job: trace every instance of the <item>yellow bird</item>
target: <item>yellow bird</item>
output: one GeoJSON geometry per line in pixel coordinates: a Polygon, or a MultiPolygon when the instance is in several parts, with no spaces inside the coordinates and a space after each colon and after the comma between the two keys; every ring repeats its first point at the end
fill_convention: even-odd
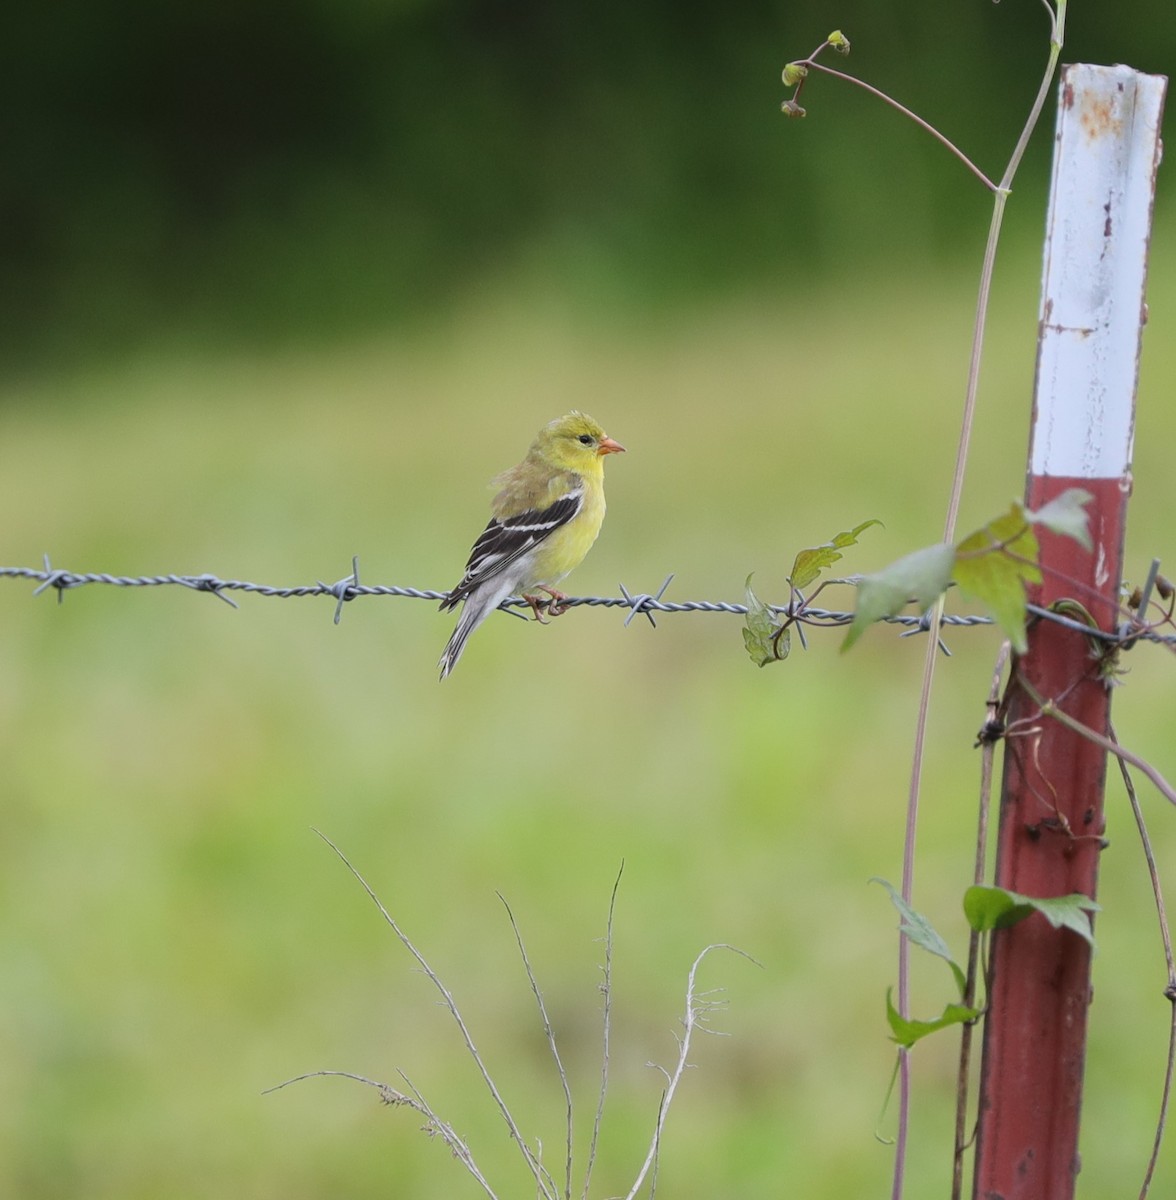
{"type": "Polygon", "coordinates": [[[441,680],[453,670],[471,633],[507,598],[518,593],[530,604],[536,619],[542,621],[541,606],[553,617],[564,611],[560,603],[568,598],[553,587],[581,562],[597,538],[604,518],[603,460],[606,455],[624,451],[592,418],[575,410],[540,429],[524,460],[492,481],[499,490],[492,503],[493,516],[473,546],[462,579],[439,606],[443,612],[464,604],[459,620],[439,662],[441,680]],[[534,595],[536,591],[546,592],[550,601],[534,595]]]}

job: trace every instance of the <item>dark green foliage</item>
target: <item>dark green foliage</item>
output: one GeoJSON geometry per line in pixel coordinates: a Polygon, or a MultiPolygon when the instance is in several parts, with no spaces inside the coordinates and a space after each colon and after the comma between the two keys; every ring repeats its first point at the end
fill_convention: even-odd
{"type": "MultiPolygon", "coordinates": [[[[809,81],[806,123],[790,124],[780,117],[782,66],[812,49],[838,20],[855,45],[845,66],[886,88],[953,134],[970,130],[968,149],[982,164],[999,156],[1024,112],[1026,82],[1040,66],[1043,14],[1032,4],[967,3],[953,9],[949,31],[933,6],[750,5],[565,3],[418,0],[339,4],[318,0],[162,5],[133,0],[101,5],[67,1],[25,6],[6,25],[0,61],[4,186],[0,193],[1,354],[10,360],[146,340],[161,331],[234,340],[324,334],[438,310],[489,275],[533,271],[591,305],[683,303],[698,295],[817,271],[855,277],[873,261],[903,258],[904,272],[933,255],[972,251],[959,240],[988,203],[938,148],[885,109],[827,79],[809,81]],[[918,204],[893,189],[910,179],[918,204]]],[[[1070,17],[1067,58],[1129,61],[1155,71],[1173,58],[1173,32],[1140,0],[1127,0],[1109,26],[1095,6],[1079,6],[1070,17]]],[[[1022,188],[1044,173],[1043,154],[1030,163],[1022,188]]]]}

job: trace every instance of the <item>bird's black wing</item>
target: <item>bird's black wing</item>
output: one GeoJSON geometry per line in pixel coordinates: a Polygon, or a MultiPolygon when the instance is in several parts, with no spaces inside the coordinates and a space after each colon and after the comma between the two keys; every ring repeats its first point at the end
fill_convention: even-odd
{"type": "Polygon", "coordinates": [[[529,509],[508,518],[492,518],[473,546],[462,580],[441,604],[441,611],[453,608],[467,597],[474,588],[499,574],[573,519],[583,508],[585,491],[582,483],[543,510],[529,509]]]}

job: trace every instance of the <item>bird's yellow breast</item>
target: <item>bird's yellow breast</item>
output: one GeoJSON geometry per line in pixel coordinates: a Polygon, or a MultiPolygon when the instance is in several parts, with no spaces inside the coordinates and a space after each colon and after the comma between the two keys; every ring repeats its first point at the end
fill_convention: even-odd
{"type": "Polygon", "coordinates": [[[554,585],[582,562],[598,536],[604,519],[606,507],[603,488],[588,485],[582,509],[572,521],[556,531],[539,548],[534,561],[534,578],[527,583],[523,590],[541,585],[554,585]]]}

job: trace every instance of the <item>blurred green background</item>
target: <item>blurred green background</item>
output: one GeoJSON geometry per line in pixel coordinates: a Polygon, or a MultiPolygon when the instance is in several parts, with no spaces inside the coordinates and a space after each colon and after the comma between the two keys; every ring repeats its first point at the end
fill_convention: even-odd
{"type": "MultiPolygon", "coordinates": [[[[762,595],[779,600],[794,551],[879,516],[845,567],[867,571],[941,534],[989,201],[959,166],[891,111],[827,80],[812,80],[802,124],[781,118],[779,70],[840,26],[855,43],[847,68],[894,92],[999,174],[1045,63],[1045,14],[1031,2],[584,5],[303,0],[245,5],[61,4],[25,10],[1,45],[0,563],[128,573],[202,573],[287,585],[341,577],[359,553],[363,582],[445,588],[485,518],[488,477],[515,461],[541,422],[578,405],[630,449],[608,463],[610,518],[571,591],[653,590],[673,571],[670,598],[738,599],[750,570],[762,595]]],[[[671,1065],[687,967],[707,942],[732,942],[764,963],[713,957],[701,977],[731,1001],[696,1052],[664,1137],[658,1188],[677,1197],[878,1195],[889,1184],[893,1114],[878,1118],[892,1063],[882,1005],[895,971],[895,914],[869,876],[897,877],[922,644],[877,629],[847,658],[830,634],[769,672],[746,661],[736,617],[685,615],[625,626],[617,611],[578,610],[548,628],[492,618],[443,687],[434,666],[453,620],[414,600],[357,600],[334,628],[331,601],[241,598],[241,611],[185,591],[83,590],[58,607],[23,583],[0,580],[0,738],[5,822],[0,847],[0,1195],[19,1197],[471,1197],[482,1193],[409,1113],[386,1111],[360,1086],[322,1079],[262,1098],[262,1089],[307,1069],[342,1068],[394,1083],[402,1069],[469,1143],[501,1196],[528,1189],[513,1149],[437,997],[312,825],[338,841],[452,989],[500,1087],[558,1175],[562,1100],[497,889],[518,916],[578,1095],[582,1162],[599,1070],[599,963],[610,888],[624,860],[615,926],[612,1085],[592,1194],[626,1192],[655,1120],[661,1078],[646,1063],[671,1065]]],[[[1165,1044],[1164,970],[1136,838],[1120,791],[1111,784],[1080,1194],[1108,1200],[1137,1185],[1150,1146],[1165,1044]]],[[[1022,489],[1052,104],[1016,185],[999,272],[962,527],[983,521],[1022,489]]],[[[926,773],[916,902],[964,954],[959,896],[971,873],[979,728],[997,637],[961,630],[940,667],[926,773]]],[[[1171,560],[1176,208],[1160,173],[1127,571],[1138,581],[1153,554],[1171,560]]],[[[1167,70],[1176,62],[1176,22],[1141,3],[1074,6],[1065,58],[1167,70]]],[[[942,1197],[949,1179],[953,1038],[918,1051],[908,1196],[942,1197]]],[[[1172,659],[1139,649],[1115,703],[1120,736],[1171,776],[1172,659]]],[[[916,964],[916,1011],[930,1016],[950,997],[940,964],[916,964]]],[[[1161,864],[1176,854],[1171,814],[1147,797],[1161,864]]],[[[1176,1183],[1170,1148],[1156,1187],[1176,1183]]]]}

